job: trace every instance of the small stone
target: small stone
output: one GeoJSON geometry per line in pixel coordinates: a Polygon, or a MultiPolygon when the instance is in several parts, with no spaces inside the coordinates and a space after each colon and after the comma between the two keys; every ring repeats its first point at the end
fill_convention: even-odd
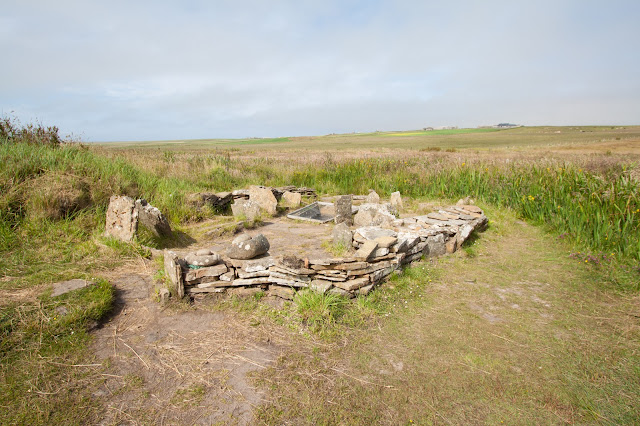
{"type": "Polygon", "coordinates": [[[53,291],[50,297],[56,297],[70,292],[76,290],[84,288],[92,284],[92,282],[87,280],[79,279],[73,279],[66,281],[60,282],[53,284],[53,291]]]}
{"type": "Polygon", "coordinates": [[[370,284],[369,277],[365,276],[366,277],[357,278],[345,281],[346,282],[334,282],[334,286],[350,292],[351,291],[355,290],[370,284]]]}
{"type": "Polygon", "coordinates": [[[352,195],[344,195],[337,198],[335,205],[335,224],[345,223],[349,226],[353,225],[352,204],[352,195]]]}
{"type": "Polygon", "coordinates": [[[249,200],[255,202],[259,205],[261,209],[271,216],[275,215],[277,211],[277,200],[273,193],[270,189],[254,185],[249,187],[249,200]]]}
{"type": "Polygon", "coordinates": [[[390,200],[390,204],[398,211],[402,210],[403,208],[403,203],[401,195],[399,191],[398,191],[391,193],[390,200]]]}
{"type": "Polygon", "coordinates": [[[195,252],[196,257],[197,256],[207,256],[212,254],[212,251],[209,249],[200,249],[195,252]]]}
{"type": "Polygon", "coordinates": [[[350,248],[352,244],[352,240],[353,236],[352,232],[346,222],[342,222],[335,226],[332,233],[333,239],[333,244],[336,246],[341,246],[346,248],[350,248]]]}
{"type": "Polygon", "coordinates": [[[398,239],[394,236],[383,236],[375,238],[375,240],[378,244],[379,249],[380,248],[388,248],[397,243],[398,239]]]}
{"type": "Polygon", "coordinates": [[[228,272],[223,274],[219,276],[219,279],[222,281],[229,282],[234,280],[235,276],[234,272],[230,271],[228,272]]]}
{"type": "Polygon", "coordinates": [[[457,238],[453,237],[446,242],[446,252],[450,254],[455,252],[457,249],[458,248],[457,243],[457,238]]]}
{"type": "Polygon", "coordinates": [[[389,248],[378,247],[373,253],[371,256],[372,258],[376,258],[388,255],[390,252],[389,248]]]}
{"type": "Polygon", "coordinates": [[[367,196],[365,202],[365,203],[374,204],[379,204],[380,202],[380,197],[377,193],[376,191],[372,190],[367,196]]]}
{"type": "Polygon", "coordinates": [[[337,287],[334,287],[329,290],[328,289],[328,293],[337,295],[342,297],[353,298],[354,296],[353,294],[348,291],[345,290],[337,287]]]}
{"type": "Polygon", "coordinates": [[[203,255],[189,254],[185,256],[185,261],[190,265],[203,267],[215,265],[220,261],[220,256],[216,254],[208,255],[203,255]]]}
{"type": "Polygon", "coordinates": [[[301,202],[301,194],[288,191],[285,191],[282,196],[281,201],[282,205],[286,207],[293,208],[297,208],[300,206],[301,202]]]}
{"type": "Polygon", "coordinates": [[[312,280],[309,286],[310,289],[316,292],[324,294],[325,293],[334,285],[331,281],[320,279],[314,279],[316,280],[312,280]]]}
{"type": "Polygon", "coordinates": [[[365,260],[372,256],[375,251],[377,247],[377,243],[374,241],[368,241],[362,244],[355,254],[355,258],[358,260],[365,260]]]}
{"type": "Polygon", "coordinates": [[[360,295],[365,295],[369,294],[372,289],[374,288],[374,284],[372,284],[359,288],[357,292],[360,295]]]}
{"type": "Polygon", "coordinates": [[[268,252],[270,245],[267,239],[264,235],[260,234],[248,240],[234,241],[229,249],[228,256],[233,259],[242,259],[240,260],[252,259],[268,252]]]}
{"type": "Polygon", "coordinates": [[[474,200],[469,197],[466,197],[457,201],[456,205],[460,206],[465,205],[472,205],[474,204],[474,200]]]}
{"type": "Polygon", "coordinates": [[[242,242],[250,240],[252,238],[251,235],[247,234],[248,233],[244,233],[233,239],[232,244],[239,244],[242,242]]]}
{"type": "Polygon", "coordinates": [[[159,301],[161,304],[162,305],[166,305],[169,301],[170,295],[170,291],[166,288],[161,288],[159,291],[158,295],[159,297],[159,301]]]}
{"type": "Polygon", "coordinates": [[[188,271],[185,276],[185,281],[189,282],[201,279],[205,277],[218,277],[228,271],[227,265],[223,264],[188,271]]]}
{"type": "Polygon", "coordinates": [[[276,285],[270,285],[269,287],[268,294],[270,295],[289,300],[293,300],[295,295],[295,291],[293,288],[276,285]]]}

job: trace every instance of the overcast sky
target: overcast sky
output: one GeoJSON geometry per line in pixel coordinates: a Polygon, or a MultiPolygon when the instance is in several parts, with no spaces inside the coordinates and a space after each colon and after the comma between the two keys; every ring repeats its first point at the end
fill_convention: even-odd
{"type": "Polygon", "coordinates": [[[615,124],[640,124],[640,4],[639,0],[421,1],[330,0],[198,1],[40,1],[3,1],[0,17],[0,112],[17,116],[23,122],[37,120],[59,126],[63,134],[72,133],[87,141],[286,136],[405,129],[451,125],[467,127],[508,122],[528,125],[615,124]]]}

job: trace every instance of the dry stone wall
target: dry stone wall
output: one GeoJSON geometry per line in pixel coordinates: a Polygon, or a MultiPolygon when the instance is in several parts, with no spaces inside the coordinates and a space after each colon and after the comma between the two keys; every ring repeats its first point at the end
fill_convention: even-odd
{"type": "Polygon", "coordinates": [[[165,251],[165,269],[178,296],[185,294],[235,292],[250,294],[260,291],[286,299],[292,299],[297,291],[308,288],[323,293],[327,292],[349,297],[368,293],[394,271],[423,257],[439,256],[456,251],[473,232],[484,230],[488,221],[482,210],[475,205],[457,205],[425,215],[385,221],[384,226],[360,226],[353,231],[351,241],[356,253],[347,257],[309,259],[303,256],[263,257],[245,260],[233,259],[227,256],[218,256],[205,250],[180,258],[173,252],[165,251]],[[199,255],[217,260],[205,267],[196,260],[199,255]]]}

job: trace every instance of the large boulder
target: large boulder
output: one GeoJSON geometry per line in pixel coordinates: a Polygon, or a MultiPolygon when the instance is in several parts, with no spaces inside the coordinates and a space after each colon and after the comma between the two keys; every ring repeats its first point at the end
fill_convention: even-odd
{"type": "Polygon", "coordinates": [[[258,203],[261,209],[265,211],[267,214],[272,216],[276,214],[277,210],[277,200],[272,191],[267,188],[253,185],[249,189],[249,200],[258,203]]]}
{"type": "Polygon", "coordinates": [[[377,204],[365,203],[360,206],[358,213],[353,217],[355,226],[390,226],[396,218],[395,216],[396,210],[389,204],[377,204]]]}
{"type": "Polygon", "coordinates": [[[172,231],[168,221],[158,208],[152,206],[144,199],[140,199],[135,201],[135,207],[138,212],[139,223],[157,236],[162,237],[168,237],[172,235],[172,231]]]}
{"type": "Polygon", "coordinates": [[[297,208],[300,206],[301,202],[301,197],[302,197],[300,193],[286,191],[282,194],[281,201],[283,206],[291,208],[297,208]]]}
{"type": "Polygon", "coordinates": [[[132,198],[125,196],[112,196],[106,214],[106,220],[105,235],[119,239],[123,241],[132,241],[137,229],[139,220],[138,215],[139,213],[135,202],[132,198]]]}
{"type": "Polygon", "coordinates": [[[239,259],[241,260],[252,259],[268,252],[270,245],[266,237],[261,234],[252,237],[247,234],[242,234],[233,240],[228,252],[228,256],[233,259],[239,259]]]}

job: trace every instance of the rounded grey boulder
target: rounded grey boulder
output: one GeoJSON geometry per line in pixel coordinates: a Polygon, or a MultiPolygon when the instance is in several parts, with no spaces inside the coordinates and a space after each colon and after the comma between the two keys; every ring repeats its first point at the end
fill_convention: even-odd
{"type": "Polygon", "coordinates": [[[220,256],[216,254],[202,255],[192,254],[185,255],[185,261],[190,265],[198,266],[202,267],[216,265],[220,260],[220,256]]]}
{"type": "Polygon", "coordinates": [[[254,258],[268,252],[270,245],[266,237],[261,234],[254,236],[253,238],[249,237],[249,239],[246,234],[235,239],[231,244],[231,246],[228,252],[228,256],[233,259],[245,260],[254,258]]]}

